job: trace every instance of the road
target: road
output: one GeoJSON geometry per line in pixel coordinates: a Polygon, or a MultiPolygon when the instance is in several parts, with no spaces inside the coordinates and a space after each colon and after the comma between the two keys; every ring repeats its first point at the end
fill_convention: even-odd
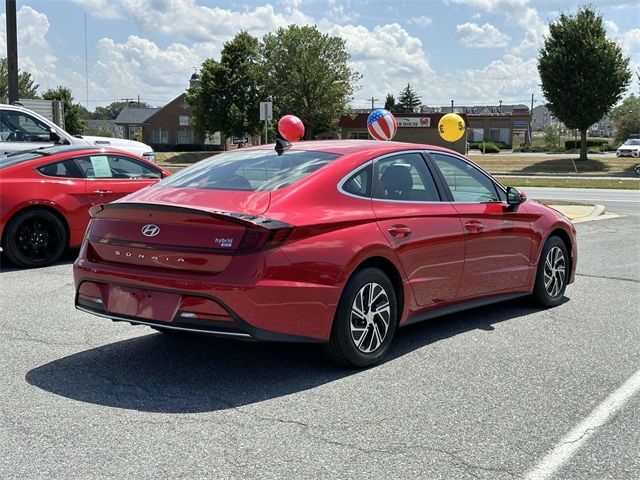
{"type": "Polygon", "coordinates": [[[595,189],[583,188],[535,188],[523,187],[523,190],[530,198],[541,199],[571,201],[578,203],[591,203],[602,204],[606,206],[608,211],[628,215],[637,215],[640,202],[640,190],[595,189]]]}
{"type": "MultiPolygon", "coordinates": [[[[74,310],[71,259],[38,271],[4,269],[0,274],[0,355],[1,359],[0,479],[169,478],[289,478],[519,479],[545,465],[545,456],[586,420],[640,369],[640,251],[637,238],[640,219],[635,205],[622,218],[577,224],[580,245],[577,282],[568,288],[567,301],[553,310],[538,310],[522,300],[486,307],[401,329],[385,364],[361,372],[331,367],[314,346],[247,343],[202,337],[166,336],[143,327],[112,323],[74,310]]],[[[598,428],[591,428],[552,479],[637,479],[640,469],[640,396],[634,394],[598,428]]]]}

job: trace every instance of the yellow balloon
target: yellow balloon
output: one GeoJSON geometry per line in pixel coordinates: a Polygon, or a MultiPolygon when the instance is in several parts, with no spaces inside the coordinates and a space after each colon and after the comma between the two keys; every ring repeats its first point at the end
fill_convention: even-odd
{"type": "Polygon", "coordinates": [[[441,137],[445,140],[451,142],[455,142],[463,136],[466,128],[463,118],[457,114],[453,113],[448,113],[442,117],[438,123],[438,130],[441,137]]]}

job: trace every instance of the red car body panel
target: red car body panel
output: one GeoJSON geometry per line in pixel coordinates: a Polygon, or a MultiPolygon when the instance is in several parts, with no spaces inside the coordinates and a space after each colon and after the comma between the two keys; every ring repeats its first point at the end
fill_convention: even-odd
{"type": "Polygon", "coordinates": [[[554,231],[561,231],[571,250],[571,282],[575,271],[575,230],[568,220],[548,207],[529,201],[515,207],[503,203],[465,204],[448,202],[396,202],[353,196],[339,191],[338,183],[361,165],[384,154],[412,150],[448,151],[437,147],[389,142],[344,141],[336,142],[300,142],[293,149],[340,153],[339,159],[287,187],[269,192],[216,190],[156,186],[135,193],[95,213],[74,269],[77,307],[105,317],[151,325],[177,325],[181,328],[265,340],[328,341],[339,299],[350,276],[365,263],[388,271],[399,293],[400,324],[407,324],[449,305],[507,294],[530,294],[543,241],[554,231]],[[161,240],[147,239],[140,233],[145,224],[157,225],[164,232],[161,240]],[[246,240],[263,238],[262,248],[243,250],[246,240]],[[397,226],[409,227],[410,235],[398,235],[397,226]],[[264,225],[272,225],[267,236],[264,225]],[[474,230],[473,222],[482,224],[474,230]]]}
{"type": "Polygon", "coordinates": [[[97,154],[104,155],[112,154],[134,159],[162,172],[162,176],[170,176],[169,172],[141,158],[126,152],[113,149],[70,148],[66,151],[63,147],[62,152],[37,158],[0,169],[0,237],[1,239],[5,228],[13,216],[27,208],[37,206],[49,208],[55,211],[64,219],[69,231],[69,247],[76,247],[81,244],[90,219],[88,211],[91,206],[100,203],[107,203],[129,194],[137,190],[156,183],[158,179],[96,179],[47,176],[36,170],[47,165],[74,158],[97,154]]]}

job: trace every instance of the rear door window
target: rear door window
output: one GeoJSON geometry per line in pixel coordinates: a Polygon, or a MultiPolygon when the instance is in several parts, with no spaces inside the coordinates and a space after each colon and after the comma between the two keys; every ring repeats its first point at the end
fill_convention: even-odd
{"type": "Polygon", "coordinates": [[[70,159],[65,161],[57,162],[42,166],[37,169],[40,173],[46,176],[72,178],[85,178],[80,168],[76,164],[74,160],[70,159]]]}
{"type": "Polygon", "coordinates": [[[376,162],[373,190],[373,197],[386,200],[420,202],[420,201],[437,202],[441,200],[434,181],[421,154],[413,152],[399,154],[383,158],[376,162]]]}
{"type": "Polygon", "coordinates": [[[220,190],[268,191],[280,189],[292,184],[311,174],[339,157],[338,154],[314,151],[287,151],[279,156],[274,150],[260,149],[256,150],[236,151],[218,155],[202,161],[191,167],[177,173],[156,185],[160,187],[193,188],[220,190]]]}

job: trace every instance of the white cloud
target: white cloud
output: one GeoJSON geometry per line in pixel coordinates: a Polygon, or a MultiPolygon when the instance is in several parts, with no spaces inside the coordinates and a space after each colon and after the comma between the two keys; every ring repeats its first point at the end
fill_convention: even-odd
{"type": "Polygon", "coordinates": [[[623,49],[627,55],[635,56],[640,55],[640,28],[636,28],[625,32],[622,36],[622,45],[623,49]]]}
{"type": "MultiPolygon", "coordinates": [[[[28,6],[22,6],[17,12],[16,16],[18,37],[18,61],[20,70],[29,72],[37,83],[47,86],[55,86],[57,78],[56,72],[57,60],[46,38],[50,26],[48,18],[45,14],[39,12],[28,6]]],[[[6,13],[1,13],[0,18],[0,51],[6,51],[6,13]]]]}
{"type": "Polygon", "coordinates": [[[607,33],[610,37],[614,37],[618,35],[619,31],[620,31],[618,26],[614,21],[610,20],[605,20],[604,22],[607,32],[607,33]]]}
{"type": "Polygon", "coordinates": [[[91,15],[95,17],[109,20],[121,18],[118,8],[117,2],[110,0],[72,0],[72,2],[83,8],[91,15]]]}
{"type": "Polygon", "coordinates": [[[145,98],[168,99],[186,90],[189,78],[195,67],[200,65],[204,57],[203,53],[198,47],[190,48],[182,44],[173,44],[163,49],[153,42],[147,39],[132,35],[124,42],[118,43],[109,38],[101,38],[97,43],[98,57],[92,76],[100,79],[100,92],[104,95],[113,97],[116,91],[118,96],[134,96],[142,93],[145,98]]]}
{"type": "Polygon", "coordinates": [[[196,42],[225,41],[241,30],[245,30],[256,36],[260,36],[292,23],[305,25],[313,22],[298,9],[299,2],[289,2],[281,12],[277,12],[269,2],[262,6],[257,6],[253,10],[237,11],[215,7],[210,7],[197,4],[195,0],[119,0],[121,7],[145,33],[163,34],[175,38],[181,38],[196,42]]]}
{"type": "Polygon", "coordinates": [[[423,27],[427,27],[431,25],[432,25],[433,22],[431,17],[425,16],[421,16],[417,17],[413,17],[408,20],[408,23],[411,24],[423,27]]]}
{"type": "Polygon", "coordinates": [[[446,0],[448,3],[461,4],[481,9],[489,13],[501,16],[508,24],[517,26],[525,31],[524,37],[520,44],[512,49],[512,53],[521,55],[534,53],[538,49],[542,42],[547,30],[547,26],[542,22],[536,9],[531,6],[529,0],[446,0]]]}
{"type": "Polygon", "coordinates": [[[503,48],[507,46],[509,41],[509,37],[501,32],[494,26],[487,22],[481,26],[475,23],[468,22],[463,24],[457,25],[456,29],[458,38],[463,44],[469,47],[480,48],[503,48]]]}

